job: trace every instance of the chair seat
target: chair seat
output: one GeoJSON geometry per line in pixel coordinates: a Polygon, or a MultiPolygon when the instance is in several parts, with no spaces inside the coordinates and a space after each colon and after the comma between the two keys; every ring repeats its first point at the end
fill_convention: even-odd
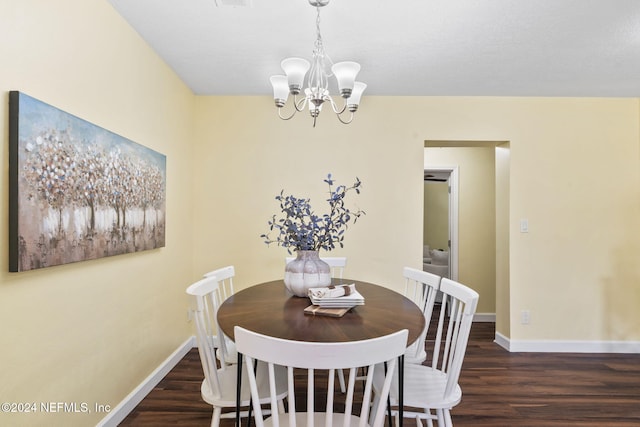
{"type": "MultiPolygon", "coordinates": [[[[206,379],[201,383],[201,394],[204,401],[212,405],[227,407],[235,407],[236,401],[237,368],[235,366],[224,369],[218,369],[218,378],[221,383],[225,384],[225,387],[221,388],[221,396],[214,395],[206,379]]],[[[260,402],[269,403],[269,390],[267,366],[263,363],[259,363],[257,369],[257,383],[260,396],[267,396],[260,402]]],[[[286,369],[280,366],[275,366],[275,372],[277,380],[276,385],[276,391],[279,400],[287,396],[287,392],[286,369]]],[[[250,401],[250,389],[246,369],[242,368],[241,396],[241,406],[248,406],[250,401]]]]}
{"type": "MultiPolygon", "coordinates": [[[[404,371],[404,394],[403,399],[405,407],[424,407],[426,401],[431,409],[450,408],[456,405],[461,401],[462,393],[460,386],[456,385],[453,393],[445,399],[445,389],[448,376],[441,371],[428,366],[412,364],[405,364],[404,371]]],[[[398,375],[396,370],[393,379],[390,394],[391,405],[397,405],[398,401],[398,375]]],[[[380,373],[380,369],[374,372],[374,387],[381,387],[385,377],[380,373]]]]}
{"type": "MultiPolygon", "coordinates": [[[[314,418],[314,426],[321,427],[326,426],[326,413],[314,413],[313,420],[314,418]]],[[[332,417],[331,426],[338,427],[343,426],[344,418],[345,414],[334,413],[332,417]]],[[[305,412],[295,413],[296,426],[307,426],[307,413],[305,412]]],[[[279,426],[282,427],[290,426],[288,413],[279,414],[279,426]]],[[[347,414],[350,417],[349,426],[358,426],[360,422],[360,417],[347,414]]],[[[273,426],[273,418],[270,417],[264,420],[264,427],[269,427],[273,426]]],[[[370,424],[364,424],[367,426],[370,424]]]]}
{"type": "Polygon", "coordinates": [[[410,364],[421,364],[425,361],[427,356],[426,351],[424,347],[424,342],[422,339],[418,339],[417,341],[412,344],[406,349],[405,354],[405,363],[410,364]],[[423,347],[420,349],[419,347],[423,347]]]}
{"type": "MultiPolygon", "coordinates": [[[[225,360],[226,364],[230,365],[237,364],[238,357],[236,348],[234,342],[229,339],[225,337],[226,349],[226,355],[225,360]]],[[[220,353],[223,350],[219,348],[216,351],[216,356],[219,361],[222,361],[220,353]]]]}

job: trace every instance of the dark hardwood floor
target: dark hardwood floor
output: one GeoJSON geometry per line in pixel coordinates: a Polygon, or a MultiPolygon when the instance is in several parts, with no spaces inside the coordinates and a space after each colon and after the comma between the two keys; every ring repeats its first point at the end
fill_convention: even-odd
{"type": "MultiPolygon", "coordinates": [[[[452,410],[454,426],[527,426],[534,427],[557,426],[640,426],[640,354],[509,353],[493,342],[495,332],[493,323],[474,323],[460,381],[463,392],[462,402],[452,410]]],[[[210,424],[212,408],[201,400],[199,388],[203,377],[197,350],[193,349],[140,404],[123,422],[121,426],[206,426],[210,424]]],[[[234,420],[223,420],[220,427],[233,427],[234,420]]],[[[410,420],[405,420],[405,425],[416,425],[410,420]]]]}

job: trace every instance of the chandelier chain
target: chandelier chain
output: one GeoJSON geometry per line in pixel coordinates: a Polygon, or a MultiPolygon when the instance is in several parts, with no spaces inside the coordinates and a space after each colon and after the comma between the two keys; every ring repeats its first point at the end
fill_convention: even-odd
{"type": "Polygon", "coordinates": [[[329,83],[329,78],[331,75],[326,69],[330,67],[325,62],[326,59],[331,65],[331,60],[326,56],[324,49],[320,26],[320,8],[318,5],[317,9],[316,28],[316,40],[314,44],[313,59],[313,63],[308,78],[308,87],[311,92],[311,97],[310,101],[317,107],[329,98],[327,94],[329,83]]]}
{"type": "Polygon", "coordinates": [[[314,47],[313,58],[320,64],[324,58],[325,54],[324,53],[324,49],[322,37],[320,27],[320,7],[317,7],[316,31],[316,39],[314,43],[314,47]]]}
{"type": "Polygon", "coordinates": [[[316,43],[320,43],[318,44],[322,45],[322,38],[320,28],[320,7],[317,7],[316,29],[317,37],[316,43]]]}

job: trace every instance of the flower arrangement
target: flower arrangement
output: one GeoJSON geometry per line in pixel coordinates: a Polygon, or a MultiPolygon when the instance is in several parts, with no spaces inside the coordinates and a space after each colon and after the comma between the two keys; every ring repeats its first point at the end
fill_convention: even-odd
{"type": "Polygon", "coordinates": [[[316,214],[311,207],[309,198],[298,198],[291,195],[284,196],[284,189],[274,198],[279,202],[281,211],[284,215],[278,219],[275,214],[269,222],[269,232],[260,236],[268,244],[275,243],[279,246],[286,247],[290,255],[292,250],[303,251],[317,251],[321,249],[329,251],[333,249],[338,245],[343,248],[344,233],[350,222],[355,223],[360,216],[366,214],[361,209],[351,210],[345,206],[345,197],[350,191],[360,194],[361,181],[357,178],[351,186],[336,185],[330,173],[324,181],[329,187],[329,198],[325,200],[329,203],[329,212],[321,215],[316,214]],[[273,238],[269,235],[274,231],[278,234],[273,238]]]}

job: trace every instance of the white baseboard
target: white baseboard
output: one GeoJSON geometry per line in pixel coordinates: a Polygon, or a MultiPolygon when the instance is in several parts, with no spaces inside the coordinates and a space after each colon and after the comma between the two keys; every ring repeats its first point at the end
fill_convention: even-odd
{"type": "Polygon", "coordinates": [[[475,313],[474,315],[473,322],[488,322],[495,323],[496,321],[496,314],[494,313],[475,313]]]}
{"type": "Polygon", "coordinates": [[[128,395],[116,406],[110,411],[108,415],[97,424],[98,427],[115,427],[126,418],[126,417],[146,396],[182,359],[196,344],[195,337],[192,336],[184,342],[164,361],[128,395]]]}
{"type": "Polygon", "coordinates": [[[496,343],[510,352],[528,352],[573,353],[621,353],[640,354],[640,342],[636,341],[587,341],[569,340],[565,341],[557,340],[512,340],[497,332],[496,331],[495,338],[496,343]]]}
{"type": "Polygon", "coordinates": [[[496,331],[495,333],[495,337],[494,342],[496,343],[505,349],[511,352],[510,347],[510,343],[509,338],[508,338],[502,334],[496,331]]]}

